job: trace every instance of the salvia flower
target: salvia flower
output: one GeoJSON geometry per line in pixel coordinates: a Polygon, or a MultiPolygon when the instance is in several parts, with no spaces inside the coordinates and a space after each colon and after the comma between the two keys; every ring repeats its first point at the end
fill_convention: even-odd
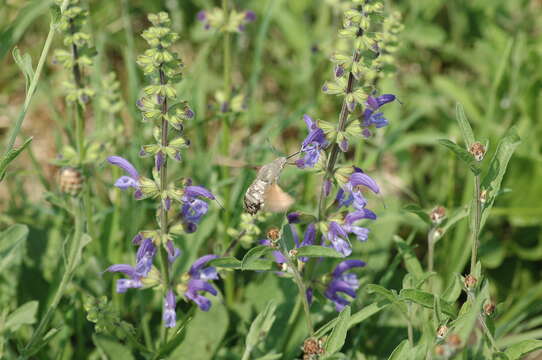
{"type": "Polygon", "coordinates": [[[114,186],[115,186],[122,190],[125,190],[131,187],[136,190],[134,196],[138,199],[142,198],[142,194],[139,181],[140,177],[139,173],[136,169],[129,161],[122,157],[118,156],[111,156],[107,158],[107,159],[110,164],[117,166],[124,170],[128,174],[123,176],[122,176],[116,180],[114,186]]]}
{"type": "Polygon", "coordinates": [[[202,198],[213,200],[215,199],[214,195],[208,190],[201,186],[195,186],[191,185],[184,188],[184,194],[182,198],[181,216],[183,220],[187,232],[193,232],[197,230],[197,225],[208,210],[208,204],[202,198]]]}
{"type": "Polygon", "coordinates": [[[384,116],[382,112],[377,111],[384,105],[395,100],[396,99],[395,95],[389,94],[383,94],[383,95],[376,97],[369,96],[365,104],[366,106],[361,124],[362,128],[366,128],[373,125],[377,128],[384,127],[388,125],[388,120],[384,116]]]}
{"type": "Polygon", "coordinates": [[[208,262],[219,257],[216,255],[210,254],[201,257],[196,260],[191,267],[188,273],[189,278],[186,290],[184,294],[187,298],[195,303],[202,311],[208,311],[211,306],[211,301],[202,294],[209,293],[215,296],[217,295],[217,291],[210,283],[211,280],[218,280],[218,274],[216,268],[211,266],[209,267],[204,267],[208,262]]]}
{"type": "Polygon", "coordinates": [[[176,326],[176,314],[175,310],[176,300],[175,296],[172,290],[168,290],[164,299],[163,314],[164,327],[168,328],[172,328],[176,326]]]}
{"type": "Polygon", "coordinates": [[[364,173],[363,173],[361,169],[354,167],[354,173],[349,178],[345,185],[338,191],[336,200],[338,201],[339,207],[352,205],[356,209],[360,210],[365,208],[367,202],[362,193],[362,188],[365,187],[377,194],[381,191],[380,190],[376,182],[371,177],[364,173]]]}
{"type": "MultiPolygon", "coordinates": [[[[139,247],[136,256],[136,263],[135,267],[127,264],[114,264],[105,270],[109,272],[121,272],[129,277],[127,280],[126,278],[117,280],[117,285],[116,289],[118,293],[124,293],[130,288],[141,288],[143,285],[142,280],[148,276],[151,271],[153,265],[153,261],[156,254],[156,248],[150,238],[139,240],[139,247]]],[[[133,239],[139,238],[138,235],[133,239]]]]}
{"type": "Polygon", "coordinates": [[[296,165],[300,168],[313,168],[316,164],[320,158],[321,150],[326,147],[328,143],[323,130],[320,128],[318,126],[309,115],[305,114],[303,117],[309,131],[309,133],[303,142],[300,150],[303,155],[304,156],[296,161],[296,165]]]}
{"type": "Polygon", "coordinates": [[[351,302],[339,293],[345,294],[352,298],[356,298],[356,292],[360,285],[358,277],[353,273],[347,273],[348,270],[357,267],[363,267],[367,264],[360,260],[351,259],[343,261],[337,265],[332,273],[332,279],[328,285],[325,294],[326,297],[335,303],[335,307],[337,311],[340,311],[351,302]]]}

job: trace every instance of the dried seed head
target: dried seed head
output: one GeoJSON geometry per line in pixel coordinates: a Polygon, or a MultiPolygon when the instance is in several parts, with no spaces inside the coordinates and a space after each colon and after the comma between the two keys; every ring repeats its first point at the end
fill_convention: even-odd
{"type": "Polygon", "coordinates": [[[323,342],[319,339],[314,338],[312,337],[305,340],[303,346],[304,358],[306,357],[309,359],[314,359],[313,355],[317,355],[322,354],[324,353],[323,342]]]}
{"type": "Polygon", "coordinates": [[[479,199],[482,204],[485,204],[487,200],[488,191],[484,189],[484,190],[481,191],[480,195],[480,199],[479,199]]]}
{"type": "Polygon", "coordinates": [[[437,345],[435,348],[435,354],[439,356],[443,356],[445,353],[445,349],[443,345],[437,345]]]}
{"type": "Polygon", "coordinates": [[[292,257],[296,257],[298,253],[297,249],[291,249],[289,252],[289,256],[292,257]]]}
{"type": "Polygon", "coordinates": [[[474,276],[470,275],[467,275],[464,280],[465,287],[468,289],[473,289],[477,282],[477,280],[474,276]]]}
{"type": "Polygon", "coordinates": [[[81,191],[84,182],[84,178],[80,171],[74,168],[70,167],[65,167],[60,170],[59,175],[59,187],[61,192],[68,194],[72,196],[76,196],[81,191]]]}
{"type": "Polygon", "coordinates": [[[267,232],[267,238],[273,242],[277,241],[279,239],[280,235],[280,231],[278,228],[274,227],[272,228],[270,228],[267,232]]]}
{"type": "Polygon", "coordinates": [[[443,219],[446,215],[446,210],[445,208],[441,206],[437,206],[431,211],[430,216],[431,219],[434,224],[439,224],[443,219]]]}
{"type": "Polygon", "coordinates": [[[495,309],[495,304],[490,302],[488,303],[486,303],[483,308],[484,313],[486,316],[490,316],[494,313],[495,309]]]}
{"type": "Polygon", "coordinates": [[[461,344],[461,341],[460,337],[456,334],[452,334],[447,340],[447,342],[450,346],[458,348],[461,344]]]}
{"type": "Polygon", "coordinates": [[[443,229],[442,228],[438,228],[434,230],[434,234],[433,235],[434,239],[437,239],[441,237],[443,233],[443,229]]]}
{"type": "Polygon", "coordinates": [[[485,146],[478,142],[476,142],[472,144],[469,150],[470,153],[472,154],[476,161],[482,161],[485,155],[486,151],[485,146]]]}
{"type": "Polygon", "coordinates": [[[437,336],[440,338],[444,338],[446,335],[448,331],[448,327],[445,325],[441,325],[437,330],[437,336]]]}

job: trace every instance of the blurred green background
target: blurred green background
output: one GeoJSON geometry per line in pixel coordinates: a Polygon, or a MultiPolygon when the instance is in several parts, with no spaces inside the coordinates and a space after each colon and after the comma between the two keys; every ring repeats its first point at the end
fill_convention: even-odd
{"type": "MultiPolygon", "coordinates": [[[[362,284],[379,281],[395,253],[392,235],[413,236],[417,254],[422,261],[426,255],[425,224],[402,208],[412,202],[428,210],[440,204],[452,211],[468,203],[473,187],[467,170],[444,148],[436,143],[440,137],[462,142],[455,119],[455,102],[462,103],[478,140],[488,139],[491,156],[499,139],[511,125],[517,125],[522,141],[512,159],[499,197],[481,237],[480,257],[492,284],[492,296],[506,309],[501,319],[508,332],[520,334],[537,330],[542,322],[542,231],[542,0],[413,0],[385,1],[387,10],[397,10],[402,13],[405,28],[397,56],[398,74],[378,84],[382,92],[396,94],[402,103],[385,106],[390,125],[346,156],[377,179],[383,189],[382,197],[370,200],[380,219],[372,225],[369,243],[356,245],[355,254],[369,263],[362,284]],[[518,326],[526,318],[532,322],[518,326]]],[[[248,110],[236,118],[228,153],[219,152],[220,122],[213,99],[222,86],[222,49],[219,35],[205,30],[195,19],[197,11],[221,5],[212,1],[167,0],[163,1],[89,0],[91,18],[89,25],[98,52],[93,69],[88,75],[100,98],[101,79],[110,71],[118,73],[126,106],[120,119],[109,119],[95,100],[91,106],[87,135],[109,150],[102,129],[111,120],[125,127],[114,152],[127,156],[142,168],[150,164],[136,157],[142,139],[149,138],[148,127],[142,126],[135,104],[144,80],[133,59],[146,48],[139,34],[147,25],[146,14],[163,10],[170,12],[174,29],[182,36],[175,47],[185,62],[185,78],[178,90],[198,115],[185,129],[193,144],[175,175],[189,177],[220,195],[231,192],[225,215],[214,205],[198,232],[183,241],[184,267],[199,254],[219,249],[228,240],[227,227],[237,228],[242,210],[242,195],[255,174],[249,167],[231,167],[226,177],[220,167],[242,164],[259,165],[273,158],[275,149],[282,154],[295,152],[305,135],[303,113],[328,121],[338,120],[339,99],[321,94],[322,82],[332,77],[331,53],[342,44],[336,41],[344,0],[275,0],[233,1],[237,9],[253,9],[259,18],[242,34],[233,37],[233,85],[248,96],[248,110]]],[[[70,126],[60,84],[67,74],[48,60],[31,109],[23,126],[23,134],[34,137],[30,152],[15,161],[0,189],[0,230],[18,222],[30,226],[25,258],[11,272],[2,274],[2,304],[10,308],[36,298],[44,306],[50,286],[59,280],[59,249],[71,226],[68,215],[45,200],[44,191],[57,192],[57,168],[50,163],[66,142],[65,127],[70,126]]],[[[92,354],[93,342],[106,352],[108,338],[90,337],[92,325],[83,318],[82,295],[109,295],[123,307],[123,316],[137,325],[144,316],[153,324],[159,321],[159,299],[153,299],[153,313],[147,311],[150,303],[141,293],[120,298],[112,294],[113,277],[99,275],[109,264],[131,259],[130,237],[153,222],[152,203],[138,203],[112,189],[113,176],[104,162],[107,152],[97,159],[91,180],[96,183],[93,243],[85,250],[84,261],[70,290],[71,296],[60,305],[67,312],[57,315],[54,322],[68,324],[53,341],[56,350],[63,346],[63,356],[92,354]],[[114,225],[113,217],[121,218],[120,226],[114,225]]],[[[49,27],[48,0],[24,1],[0,0],[0,134],[2,142],[24,99],[24,79],[10,54],[14,45],[31,55],[35,65],[49,27]]],[[[215,314],[201,315],[201,326],[205,326],[205,315],[217,320],[212,346],[200,358],[235,358],[236,347],[241,347],[253,312],[261,310],[270,294],[287,304],[289,284],[268,275],[236,274],[236,302],[227,308],[214,307],[215,314]]],[[[443,288],[456,273],[462,273],[470,253],[467,220],[463,220],[436,245],[436,266],[443,288]]],[[[348,340],[376,358],[391,352],[404,328],[383,315],[379,327],[391,327],[387,336],[376,338],[368,330],[378,326],[374,322],[348,340]]],[[[281,185],[296,198],[295,209],[315,209],[319,177],[293,168],[285,170],[281,185]]],[[[390,285],[399,288],[404,269],[398,268],[390,285]]],[[[295,353],[297,348],[286,341],[284,347],[295,353]]],[[[62,46],[58,34],[52,48],[62,46]]],[[[371,301],[365,293],[359,302],[371,301]]],[[[22,340],[30,333],[23,329],[22,340]]]]}

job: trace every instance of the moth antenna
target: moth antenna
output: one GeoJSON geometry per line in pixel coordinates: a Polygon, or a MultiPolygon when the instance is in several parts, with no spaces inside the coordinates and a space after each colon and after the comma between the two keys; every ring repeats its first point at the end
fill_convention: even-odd
{"type": "Polygon", "coordinates": [[[226,210],[225,209],[221,203],[218,199],[218,198],[215,197],[215,200],[218,205],[219,205],[222,210],[226,210]]]}
{"type": "Polygon", "coordinates": [[[384,207],[384,209],[387,209],[387,206],[385,200],[381,194],[378,194],[378,197],[382,203],[384,207]]]}
{"type": "Polygon", "coordinates": [[[286,156],[286,159],[289,159],[301,153],[301,149],[300,151],[298,151],[290,155],[286,156]]]}

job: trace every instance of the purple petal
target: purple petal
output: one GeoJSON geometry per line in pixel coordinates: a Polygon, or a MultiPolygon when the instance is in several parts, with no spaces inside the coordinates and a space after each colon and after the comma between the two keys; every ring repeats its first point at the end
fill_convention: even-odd
{"type": "Polygon", "coordinates": [[[313,223],[309,224],[305,232],[303,242],[302,240],[301,246],[313,245],[316,237],[316,229],[315,225],[313,223]]]}
{"type": "Polygon", "coordinates": [[[172,240],[168,240],[166,244],[166,248],[168,253],[168,261],[171,265],[173,263],[180,254],[181,253],[180,249],[175,247],[172,240]]]}
{"type": "Polygon", "coordinates": [[[211,305],[211,301],[205,297],[194,292],[189,292],[189,291],[185,293],[186,297],[196,303],[199,308],[203,311],[207,311],[210,309],[211,305]]]}
{"type": "Polygon", "coordinates": [[[357,267],[362,267],[366,266],[366,263],[360,260],[350,259],[349,260],[345,260],[338,264],[335,268],[332,274],[334,278],[340,277],[344,272],[352,268],[357,267]]]}
{"type": "Polygon", "coordinates": [[[349,286],[349,284],[341,280],[333,280],[329,285],[329,289],[333,292],[342,292],[352,297],[356,297],[356,291],[349,286]]]}
{"type": "Polygon", "coordinates": [[[359,220],[364,219],[368,219],[375,220],[377,217],[375,213],[368,209],[363,208],[363,209],[350,213],[345,217],[345,223],[349,225],[350,225],[359,220]]]}
{"type": "Polygon", "coordinates": [[[304,120],[309,131],[309,132],[316,129],[317,127],[313,120],[309,115],[305,114],[303,117],[304,120]]]}
{"type": "Polygon", "coordinates": [[[138,181],[134,178],[127,176],[121,176],[121,177],[117,179],[114,185],[116,187],[122,189],[120,190],[125,190],[131,187],[137,189],[139,186],[138,181]]]}
{"type": "Polygon", "coordinates": [[[364,173],[363,173],[356,172],[351,175],[350,179],[350,183],[355,187],[356,186],[362,185],[367,187],[373,191],[375,193],[379,193],[380,191],[379,187],[378,186],[374,180],[369,176],[364,173]]]}
{"type": "Polygon", "coordinates": [[[248,22],[252,22],[256,20],[256,14],[252,11],[248,10],[250,11],[245,11],[245,21],[248,22]]]}
{"type": "Polygon", "coordinates": [[[119,293],[124,293],[130,288],[141,288],[142,284],[140,280],[138,279],[118,279],[116,285],[116,292],[119,293]]]}
{"type": "Polygon", "coordinates": [[[376,100],[378,107],[380,107],[387,103],[394,101],[396,98],[396,96],[392,94],[384,94],[382,95],[377,97],[376,100]]]}
{"type": "Polygon", "coordinates": [[[119,167],[128,173],[132,178],[137,179],[139,178],[139,175],[137,171],[133,165],[127,160],[119,156],[111,156],[107,158],[108,162],[114,165],[119,167]]]}
{"type": "Polygon", "coordinates": [[[199,196],[207,198],[213,200],[215,199],[214,195],[208,190],[201,186],[188,186],[184,188],[185,194],[185,196],[193,198],[199,196]]]}
{"type": "Polygon", "coordinates": [[[191,279],[188,284],[188,292],[193,292],[202,291],[210,293],[213,295],[217,296],[217,292],[216,290],[212,285],[207,282],[203,280],[193,279],[191,279]]]}
{"type": "Polygon", "coordinates": [[[107,268],[105,271],[110,272],[121,272],[131,277],[136,277],[136,270],[133,266],[126,264],[116,264],[107,268]]]}
{"type": "Polygon", "coordinates": [[[205,21],[207,16],[206,13],[206,11],[202,10],[197,13],[197,20],[201,22],[205,21]]]}
{"type": "Polygon", "coordinates": [[[300,221],[300,213],[298,212],[293,212],[288,214],[287,213],[287,218],[289,223],[292,224],[299,223],[300,221]]]}
{"type": "Polygon", "coordinates": [[[208,262],[219,257],[217,256],[219,255],[209,254],[201,257],[196,260],[192,265],[189,271],[189,275],[194,275],[200,271],[208,262]]]}
{"type": "Polygon", "coordinates": [[[199,279],[208,281],[211,280],[218,280],[219,278],[216,268],[211,266],[212,267],[208,267],[201,270],[199,274],[199,279]]]}

